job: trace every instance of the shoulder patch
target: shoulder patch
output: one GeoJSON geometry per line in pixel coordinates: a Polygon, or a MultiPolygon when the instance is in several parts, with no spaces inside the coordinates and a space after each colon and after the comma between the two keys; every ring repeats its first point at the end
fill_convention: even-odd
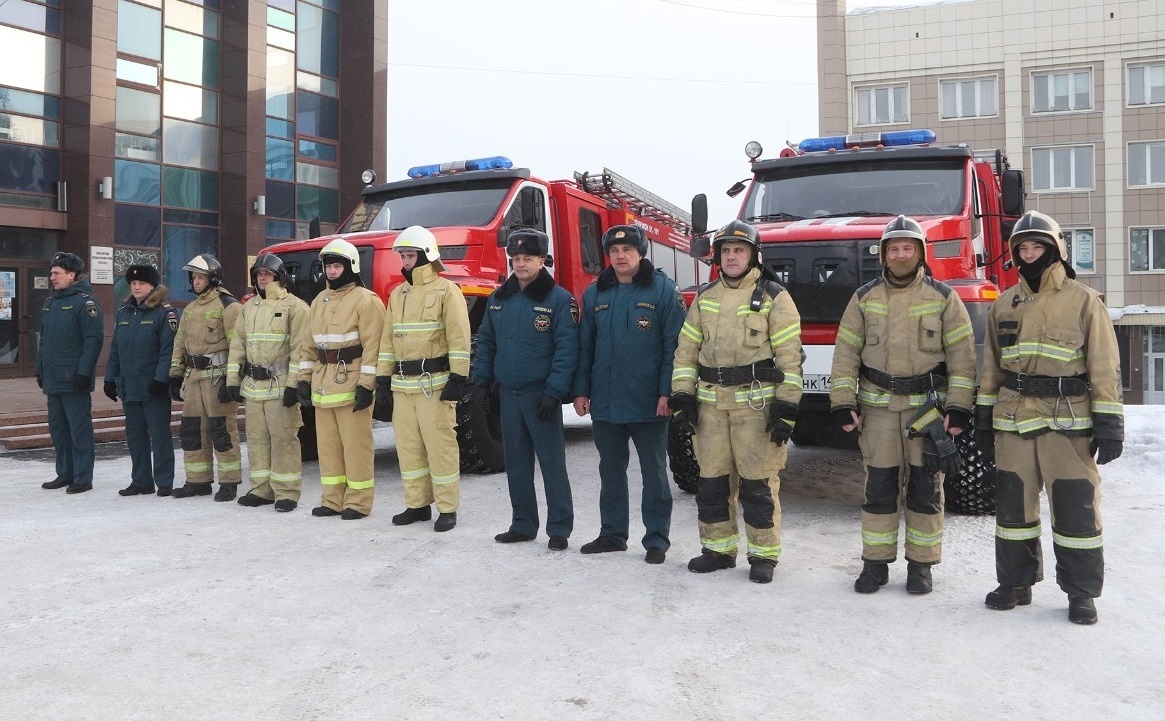
{"type": "Polygon", "coordinates": [[[168,324],[172,331],[176,332],[178,328],[178,320],[177,315],[173,308],[172,308],[167,305],[166,319],[168,324]]]}
{"type": "Polygon", "coordinates": [[[681,312],[686,312],[687,308],[683,295],[678,286],[673,286],[674,292],[678,307],[681,312]]]}
{"type": "Polygon", "coordinates": [[[95,318],[97,317],[98,309],[96,305],[91,299],[86,302],[86,310],[89,316],[95,318]]]}
{"type": "Polygon", "coordinates": [[[577,327],[580,323],[580,308],[575,298],[571,294],[569,301],[569,310],[572,321],[577,327]]]}

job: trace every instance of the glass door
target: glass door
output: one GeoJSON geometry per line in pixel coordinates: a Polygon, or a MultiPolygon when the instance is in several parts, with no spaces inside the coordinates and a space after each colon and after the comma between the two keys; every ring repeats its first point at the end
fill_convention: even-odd
{"type": "Polygon", "coordinates": [[[35,373],[36,356],[41,326],[41,306],[51,291],[49,280],[49,270],[43,262],[4,261],[0,266],[0,377],[14,377],[29,376],[35,373]]]}

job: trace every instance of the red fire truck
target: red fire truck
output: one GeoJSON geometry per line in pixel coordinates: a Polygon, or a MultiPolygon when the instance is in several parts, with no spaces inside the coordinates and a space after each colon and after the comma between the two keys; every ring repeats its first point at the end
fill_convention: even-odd
{"type": "MultiPolygon", "coordinates": [[[[410,168],[407,180],[367,185],[361,202],[337,233],[359,248],[363,284],[385,298],[402,279],[399,256],[390,250],[398,233],[410,225],[426,226],[437,236],[446,277],[459,285],[466,299],[473,331],[481,324],[488,295],[505,280],[509,272],[505,243],[510,230],[532,226],[550,235],[552,255],[546,266],[558,282],[578,298],[604,267],[601,237],[606,229],[616,224],[634,224],[644,229],[650,241],[650,260],[690,293],[708,278],[709,267],[689,254],[692,220],[687,212],[606,168],[597,173],[577,172],[572,180],[540,180],[502,156],[410,168]]],[[[477,408],[469,393],[459,406],[458,425],[462,469],[471,472],[497,472],[504,468],[497,409],[477,408]]],[[[324,288],[318,251],[336,235],[276,244],[262,251],[278,253],[290,275],[291,291],[308,302],[324,288]]],[[[696,470],[688,439],[679,438],[674,442],[673,469],[677,484],[694,491],[696,470]]],[[[308,457],[314,444],[314,429],[309,424],[301,435],[308,457]]]]}
{"type": "MultiPolygon", "coordinates": [[[[987,312],[1000,290],[1016,283],[1016,273],[1008,261],[1007,238],[1024,205],[1023,171],[1011,170],[1001,150],[979,153],[964,145],[937,145],[932,130],[903,131],[806,139],[773,159],[760,160],[761,146],[754,142],[745,147],[753,173],[738,217],[759,228],[763,261],[789,290],[801,314],[805,389],[794,439],[798,444],[853,445],[856,439],[835,429],[828,415],[831,364],[838,323],[855,289],[880,275],[878,248],[882,228],[897,214],[909,215],[922,225],[928,237],[926,259],[935,277],[953,287],[965,303],[973,321],[977,345],[981,348],[987,312]]],[[[958,436],[965,469],[964,477],[947,481],[948,508],[973,513],[994,511],[993,470],[980,463],[971,432],[958,436]]],[[[707,254],[706,227],[695,227],[694,256],[707,254]]],[[[733,196],[746,189],[742,182],[728,191],[733,196]]],[[[706,200],[697,197],[693,208],[706,208],[706,200]]]]}

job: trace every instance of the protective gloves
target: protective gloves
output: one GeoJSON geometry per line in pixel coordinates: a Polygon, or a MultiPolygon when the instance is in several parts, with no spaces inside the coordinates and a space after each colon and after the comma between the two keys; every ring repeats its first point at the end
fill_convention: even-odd
{"type": "Polygon", "coordinates": [[[560,412],[562,403],[559,400],[549,395],[543,394],[538,401],[537,410],[538,418],[543,421],[550,421],[555,412],[560,412]]]}
{"type": "Polygon", "coordinates": [[[941,471],[947,478],[956,478],[960,472],[960,458],[956,447],[953,438],[939,426],[932,425],[925,429],[923,443],[923,466],[925,471],[932,474],[941,471]]]}
{"type": "Polygon", "coordinates": [[[91,376],[77,375],[75,377],[75,388],[79,391],[88,391],[90,387],[91,376]]]}
{"type": "Polygon", "coordinates": [[[297,398],[300,404],[304,408],[312,408],[311,387],[310,381],[299,381],[297,384],[297,398]]]}
{"type": "Polygon", "coordinates": [[[183,382],[183,378],[180,376],[172,376],[168,380],[170,396],[172,400],[181,402],[183,399],[181,392],[183,382]]]}
{"type": "MultiPolygon", "coordinates": [[[[860,414],[856,409],[846,408],[836,408],[831,411],[831,415],[837,427],[845,432],[843,426],[854,425],[853,414],[858,413],[860,419],[860,414]]],[[[853,432],[856,428],[849,431],[847,432],[853,432]]]]}
{"type": "Polygon", "coordinates": [[[232,401],[231,387],[226,385],[225,382],[217,388],[217,398],[219,403],[228,403],[232,401]]]}
{"type": "Polygon", "coordinates": [[[284,389],[282,401],[282,406],[288,408],[295,406],[298,401],[298,390],[294,387],[285,387],[284,389]]]}
{"type": "Polygon", "coordinates": [[[970,422],[970,413],[961,409],[955,408],[948,408],[946,413],[947,417],[947,421],[948,431],[959,430],[965,430],[968,426],[970,422]]]}
{"type": "Polygon", "coordinates": [[[355,392],[355,400],[352,411],[354,413],[362,411],[368,408],[372,405],[374,398],[373,390],[361,386],[357,386],[355,392]]]}
{"type": "Polygon", "coordinates": [[[111,380],[106,380],[103,385],[103,393],[112,401],[117,402],[118,398],[116,386],[115,382],[111,380]]]}
{"type": "Polygon", "coordinates": [[[373,419],[384,422],[390,422],[392,419],[394,404],[393,392],[391,388],[391,376],[377,376],[376,380],[375,405],[373,411],[373,419]]]}
{"type": "Polygon", "coordinates": [[[793,404],[776,400],[770,406],[769,416],[765,430],[769,432],[770,440],[778,446],[783,446],[789,439],[796,423],[798,408],[793,404]]]}
{"type": "Polygon", "coordinates": [[[149,382],[147,388],[147,392],[152,396],[160,396],[166,393],[169,387],[166,382],[154,379],[149,382]]]}
{"type": "Polygon", "coordinates": [[[220,390],[220,402],[243,402],[243,399],[240,386],[224,386],[220,390]],[[222,393],[224,389],[226,393],[226,400],[222,401],[222,393]]]}
{"type": "Polygon", "coordinates": [[[1090,445],[1090,453],[1095,455],[1097,465],[1104,465],[1120,457],[1123,451],[1123,441],[1104,438],[1093,438],[1090,445]]]}
{"type": "Polygon", "coordinates": [[[454,401],[459,402],[463,397],[465,388],[466,378],[458,374],[450,373],[449,378],[440,395],[440,400],[445,401],[454,401]]]}
{"type": "Polygon", "coordinates": [[[669,405],[672,410],[673,420],[681,430],[685,430],[689,433],[694,433],[698,422],[698,405],[694,396],[688,393],[673,393],[669,398],[669,405]]]}

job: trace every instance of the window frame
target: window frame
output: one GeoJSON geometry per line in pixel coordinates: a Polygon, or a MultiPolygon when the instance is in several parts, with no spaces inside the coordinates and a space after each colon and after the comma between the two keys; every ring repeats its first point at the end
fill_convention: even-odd
{"type": "Polygon", "coordinates": [[[1158,234],[1161,243],[1165,243],[1165,226],[1129,226],[1127,241],[1127,248],[1129,261],[1128,270],[1129,274],[1158,274],[1165,273],[1165,262],[1160,268],[1152,267],[1154,233],[1158,234]],[[1146,269],[1136,269],[1132,267],[1133,255],[1132,250],[1133,236],[1134,231],[1146,231],[1146,269]]]}
{"type": "MultiPolygon", "coordinates": [[[[1125,105],[1129,108],[1144,108],[1165,105],[1165,99],[1156,103],[1151,100],[1152,85],[1149,81],[1149,69],[1158,66],[1165,67],[1165,60],[1157,60],[1141,62],[1130,62],[1126,64],[1124,75],[1125,87],[1125,105]],[[1145,70],[1144,84],[1142,89],[1146,99],[1144,103],[1133,103],[1131,90],[1133,85],[1131,77],[1132,70],[1140,68],[1145,70]]],[[[1162,97],[1165,98],[1165,92],[1162,97]]]]}
{"type": "Polygon", "coordinates": [[[999,74],[990,74],[988,75],[948,78],[940,78],[938,82],[939,116],[940,121],[952,121],[999,117],[999,74]],[[956,85],[956,103],[961,106],[962,102],[961,86],[965,83],[974,83],[976,90],[976,114],[969,114],[947,115],[944,100],[944,87],[949,84],[956,85]],[[987,114],[978,112],[982,105],[983,97],[982,86],[985,81],[991,81],[993,88],[994,112],[987,114]]]}
{"type": "Polygon", "coordinates": [[[1145,141],[1129,141],[1126,146],[1126,188],[1135,189],[1143,188],[1148,189],[1165,187],[1165,166],[1156,170],[1159,180],[1153,181],[1154,170],[1151,166],[1152,155],[1151,148],[1156,145],[1165,148],[1165,138],[1145,141]],[[1145,183],[1135,184],[1131,176],[1133,161],[1133,146],[1144,147],[1145,157],[1143,165],[1145,169],[1145,183]]]}
{"type": "Polygon", "coordinates": [[[853,117],[854,127],[864,127],[884,125],[904,125],[910,123],[910,82],[896,82],[879,84],[853,85],[852,101],[854,110],[853,117]],[[872,104],[875,97],[874,93],[879,90],[888,90],[888,103],[889,119],[882,122],[875,117],[876,109],[872,104]],[[905,90],[904,113],[902,119],[895,119],[895,106],[894,97],[896,88],[905,90]],[[870,112],[870,121],[865,123],[860,122],[860,114],[857,109],[863,104],[859,100],[859,95],[864,92],[869,94],[869,99],[866,103],[870,112]]]}
{"type": "Polygon", "coordinates": [[[1077,67],[1043,71],[1032,71],[1029,76],[1029,111],[1034,116],[1069,113],[1090,112],[1096,110],[1096,98],[1094,72],[1093,66],[1082,66],[1077,67]],[[1053,84],[1049,80],[1056,75],[1067,75],[1069,79],[1068,99],[1069,107],[1065,109],[1055,109],[1054,104],[1053,84]],[[1082,108],[1072,107],[1075,101],[1075,95],[1073,78],[1080,73],[1087,73],[1089,81],[1088,86],[1088,107],[1082,108]],[[1037,109],[1035,100],[1037,96],[1035,87],[1037,77],[1048,77],[1049,103],[1050,107],[1046,109],[1037,109]]]}
{"type": "MultiPolygon", "coordinates": [[[[1096,187],[1096,149],[1094,144],[1087,143],[1076,145],[1036,146],[1031,148],[1031,181],[1033,194],[1054,193],[1068,193],[1094,191],[1096,187]],[[1036,152],[1047,151],[1049,155],[1049,164],[1053,156],[1051,151],[1069,149],[1074,151],[1072,157],[1072,166],[1073,186],[1050,186],[1046,188],[1037,188],[1036,184],[1037,172],[1036,152]],[[1090,169],[1091,179],[1091,184],[1087,186],[1075,186],[1075,178],[1077,174],[1077,151],[1088,148],[1091,155],[1092,165],[1090,169]]],[[[1048,174],[1049,181],[1055,176],[1050,164],[1048,174]]]]}

